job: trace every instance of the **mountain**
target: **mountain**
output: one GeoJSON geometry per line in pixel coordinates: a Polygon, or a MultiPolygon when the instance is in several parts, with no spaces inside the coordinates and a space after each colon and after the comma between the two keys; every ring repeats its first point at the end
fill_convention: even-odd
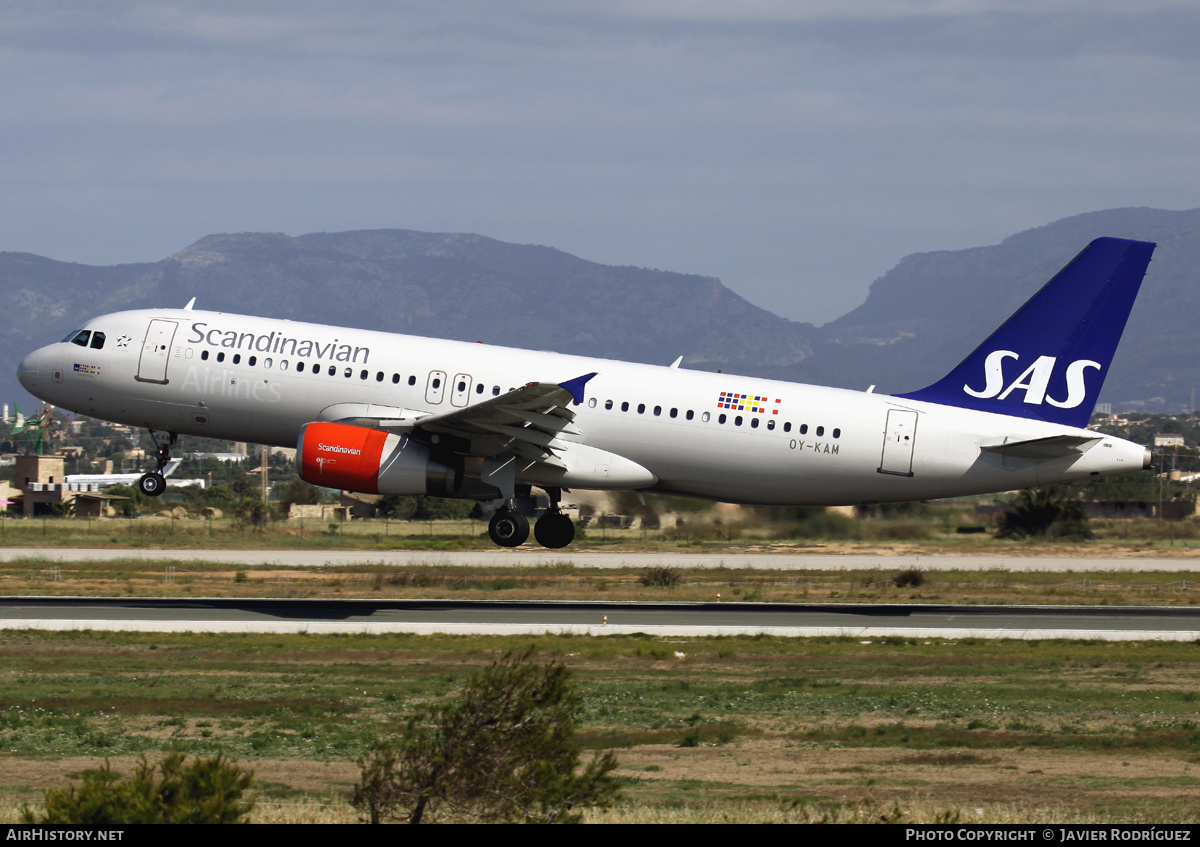
{"type": "Polygon", "coordinates": [[[100,267],[63,263],[27,254],[0,253],[0,288],[8,302],[0,338],[0,397],[27,397],[14,381],[15,364],[30,350],[61,337],[94,315],[117,310],[184,305],[194,295],[200,308],[663,364],[685,354],[691,366],[748,373],[766,365],[785,369],[810,356],[814,327],[785,320],[749,303],[714,278],[637,268],[600,265],[548,247],[510,244],[476,235],[381,230],[303,235],[256,233],[208,236],[175,255],[156,263],[100,267]]]}
{"type": "Polygon", "coordinates": [[[25,353],[65,334],[96,314],[125,309],[183,306],[194,295],[200,308],[664,364],[683,354],[684,366],[859,388],[875,383],[881,393],[917,389],[943,376],[1094,237],[1108,235],[1157,241],[1159,247],[1100,399],[1121,406],[1182,409],[1200,380],[1200,343],[1187,316],[1200,314],[1200,289],[1193,281],[1200,266],[1200,210],[1117,209],[1075,216],[1012,236],[996,246],[909,255],[873,284],[863,305],[821,328],[780,318],[747,302],[715,278],[593,263],[548,247],[505,243],[477,235],[381,230],[290,236],[272,233],[214,234],[159,262],[97,267],[60,262],[26,253],[0,253],[0,288],[8,305],[0,319],[0,399],[28,402],[14,378],[15,365],[25,353]]]}
{"type": "Polygon", "coordinates": [[[1189,317],[1200,315],[1200,209],[1179,212],[1129,207],[1079,215],[1014,235],[997,245],[963,250],[912,254],[874,283],[864,304],[819,329],[811,361],[793,370],[797,378],[857,387],[868,381],[890,394],[920,388],[940,378],[968,353],[1095,237],[1113,236],[1158,242],[1158,246],[1101,395],[1101,400],[1128,407],[1183,409],[1190,401],[1191,388],[1200,384],[1200,341],[1189,317]]]}

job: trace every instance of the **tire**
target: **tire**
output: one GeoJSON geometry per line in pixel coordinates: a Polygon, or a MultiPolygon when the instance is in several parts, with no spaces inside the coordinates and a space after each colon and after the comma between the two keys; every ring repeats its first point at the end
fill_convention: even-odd
{"type": "Polygon", "coordinates": [[[552,549],[558,549],[568,546],[572,541],[575,535],[575,526],[568,516],[558,512],[547,512],[535,523],[534,534],[537,541],[541,546],[552,549]]]}
{"type": "Polygon", "coordinates": [[[166,485],[164,477],[158,473],[149,473],[142,476],[139,480],[139,488],[142,493],[148,496],[155,497],[159,496],[165,491],[166,485]]]}
{"type": "Polygon", "coordinates": [[[518,547],[528,539],[530,529],[527,519],[515,511],[503,509],[496,512],[489,523],[488,532],[492,541],[499,546],[510,548],[518,547]]]}

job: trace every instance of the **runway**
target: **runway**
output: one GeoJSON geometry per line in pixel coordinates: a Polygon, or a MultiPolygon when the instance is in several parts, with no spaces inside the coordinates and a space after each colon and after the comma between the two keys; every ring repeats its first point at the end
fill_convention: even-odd
{"type": "Polygon", "coordinates": [[[511,635],[570,634],[594,636],[643,633],[661,637],[742,636],[807,637],[832,636],[857,637],[1070,639],[1200,641],[1200,609],[1153,607],[1077,607],[726,603],[661,603],[315,600],[61,598],[0,598],[0,629],[342,634],[431,633],[511,635]]]}
{"type": "Polygon", "coordinates": [[[1021,556],[895,555],[748,552],[738,553],[703,553],[579,552],[568,550],[549,550],[532,546],[515,550],[452,551],[308,550],[120,549],[102,548],[0,548],[0,562],[31,558],[63,562],[107,561],[117,559],[139,559],[175,564],[200,560],[243,568],[259,565],[302,567],[373,565],[384,567],[453,566],[496,567],[536,567],[567,564],[582,568],[644,568],[654,566],[689,568],[718,568],[796,571],[813,570],[898,570],[916,566],[925,570],[991,570],[1064,572],[1095,571],[1147,571],[1200,572],[1200,551],[1189,557],[1130,558],[1021,556]]]}

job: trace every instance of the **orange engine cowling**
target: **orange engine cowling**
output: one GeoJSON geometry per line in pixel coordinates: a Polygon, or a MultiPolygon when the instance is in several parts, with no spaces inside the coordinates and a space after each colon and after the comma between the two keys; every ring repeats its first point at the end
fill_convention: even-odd
{"type": "Polygon", "coordinates": [[[353,425],[324,422],[312,422],[302,426],[297,446],[301,478],[310,483],[326,487],[366,493],[415,495],[426,494],[443,497],[454,497],[461,485],[461,473],[450,463],[434,456],[428,445],[405,436],[353,425]]]}

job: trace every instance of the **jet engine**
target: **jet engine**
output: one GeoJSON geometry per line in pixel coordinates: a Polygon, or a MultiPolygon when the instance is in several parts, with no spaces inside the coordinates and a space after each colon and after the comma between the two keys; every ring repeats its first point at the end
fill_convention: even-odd
{"type": "Polygon", "coordinates": [[[461,487],[462,475],[451,458],[435,456],[429,445],[406,436],[358,426],[327,422],[310,422],[302,427],[297,446],[301,478],[310,483],[326,487],[366,493],[413,495],[425,494],[443,497],[455,497],[461,487]]]}

